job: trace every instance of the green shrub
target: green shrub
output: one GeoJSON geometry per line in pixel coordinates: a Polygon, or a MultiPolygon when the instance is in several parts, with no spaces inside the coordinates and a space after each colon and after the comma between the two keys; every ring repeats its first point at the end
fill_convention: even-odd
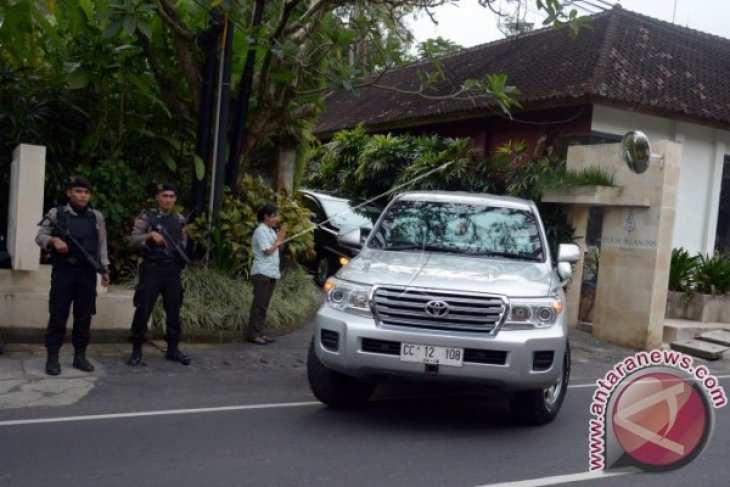
{"type": "Polygon", "coordinates": [[[690,256],[687,250],[683,248],[674,248],[672,252],[669,275],[669,283],[668,287],[670,291],[684,292],[693,291],[695,284],[695,276],[700,257],[699,255],[695,256],[690,256]]]}
{"type": "Polygon", "coordinates": [[[593,167],[590,167],[575,171],[564,169],[555,170],[547,175],[541,183],[541,188],[570,188],[580,186],[615,186],[614,181],[614,175],[607,173],[604,169],[593,167]]]}
{"type": "Polygon", "coordinates": [[[212,267],[231,276],[246,276],[251,263],[252,257],[251,241],[254,231],[258,224],[256,215],[260,207],[267,203],[273,203],[278,207],[282,218],[281,222],[287,226],[287,238],[300,234],[298,237],[286,243],[282,250],[282,258],[285,263],[301,262],[314,258],[314,242],[312,232],[305,231],[312,227],[309,210],[298,205],[295,200],[284,194],[276,192],[265,184],[262,179],[244,175],[242,181],[245,196],[237,198],[226,192],[221,211],[212,217],[201,216],[186,228],[197,251],[205,253],[212,267]]]}
{"type": "MultiPolygon", "coordinates": [[[[241,278],[235,278],[215,270],[194,264],[183,271],[182,277],[185,294],[181,314],[181,320],[184,332],[211,331],[234,331],[242,333],[247,328],[253,293],[251,283],[241,278]]],[[[298,266],[294,266],[282,274],[282,278],[278,281],[267,317],[267,326],[270,333],[282,334],[297,328],[321,303],[321,291],[314,285],[311,275],[298,266]]],[[[152,328],[160,330],[164,330],[165,314],[159,298],[152,315],[152,328]]],[[[128,286],[133,286],[135,281],[129,281],[128,286]]]]}
{"type": "Polygon", "coordinates": [[[730,262],[723,254],[715,253],[712,257],[699,254],[695,277],[697,291],[704,294],[720,295],[727,294],[730,289],[730,262]]]}

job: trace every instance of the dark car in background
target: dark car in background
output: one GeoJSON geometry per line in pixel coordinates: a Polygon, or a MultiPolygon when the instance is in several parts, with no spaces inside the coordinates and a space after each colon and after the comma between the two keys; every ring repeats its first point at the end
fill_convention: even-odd
{"type": "Polygon", "coordinates": [[[345,246],[338,242],[337,237],[338,232],[353,230],[359,227],[361,240],[365,240],[382,210],[373,204],[360,205],[356,202],[319,191],[305,190],[299,190],[298,195],[301,202],[311,213],[311,221],[317,226],[314,232],[316,258],[307,265],[315,273],[315,280],[319,285],[323,285],[327,278],[334,274],[353,257],[359,252],[358,248],[345,246]]]}

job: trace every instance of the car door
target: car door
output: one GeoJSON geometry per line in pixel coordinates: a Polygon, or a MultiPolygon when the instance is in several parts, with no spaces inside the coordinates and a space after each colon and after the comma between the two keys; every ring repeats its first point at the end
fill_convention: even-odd
{"type": "MultiPolygon", "coordinates": [[[[302,194],[302,203],[311,213],[311,220],[313,224],[318,225],[326,220],[326,215],[321,205],[314,196],[307,194],[302,194]]],[[[315,249],[317,256],[317,260],[321,256],[327,243],[327,238],[328,234],[324,231],[318,228],[316,228],[313,233],[315,245],[315,249]]]]}

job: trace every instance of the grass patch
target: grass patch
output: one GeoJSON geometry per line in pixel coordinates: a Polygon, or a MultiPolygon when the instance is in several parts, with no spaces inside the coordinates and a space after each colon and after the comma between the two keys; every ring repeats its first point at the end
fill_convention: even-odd
{"type": "MultiPolygon", "coordinates": [[[[253,294],[253,288],[249,282],[241,278],[233,278],[207,267],[193,265],[183,270],[182,279],[185,292],[181,314],[184,337],[187,332],[199,333],[203,332],[234,331],[243,336],[243,331],[248,327],[249,315],[253,294]]],[[[312,276],[299,266],[282,273],[282,278],[278,280],[267,317],[267,330],[273,334],[285,334],[298,328],[306,318],[321,304],[322,294],[313,282],[312,276]]],[[[164,329],[165,315],[162,305],[162,300],[158,299],[152,314],[152,332],[156,334],[164,329]]],[[[137,277],[127,283],[127,287],[134,287],[137,277]]]]}
{"type": "Polygon", "coordinates": [[[543,188],[560,189],[565,189],[580,186],[606,186],[611,187],[615,186],[614,181],[614,174],[608,172],[600,168],[590,167],[576,171],[561,170],[546,174],[542,183],[543,188]]]}

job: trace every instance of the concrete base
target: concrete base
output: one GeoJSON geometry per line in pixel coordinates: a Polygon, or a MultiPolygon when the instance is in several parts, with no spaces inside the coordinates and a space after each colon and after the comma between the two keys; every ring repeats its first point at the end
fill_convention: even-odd
{"type": "Polygon", "coordinates": [[[582,331],[592,334],[593,330],[593,323],[589,322],[581,321],[579,321],[576,326],[576,329],[582,331]]]}
{"type": "MultiPolygon", "coordinates": [[[[48,320],[48,304],[51,267],[44,265],[37,271],[17,271],[6,269],[0,269],[0,332],[5,342],[42,342],[48,320]]],[[[92,318],[92,341],[126,341],[134,312],[133,291],[112,285],[107,291],[98,293],[96,302],[97,314],[92,318]]],[[[73,318],[71,313],[69,320],[69,337],[73,318]]]]}
{"type": "Polygon", "coordinates": [[[684,353],[709,360],[717,360],[723,358],[723,354],[728,350],[728,347],[700,340],[690,339],[692,340],[683,340],[672,342],[670,345],[671,349],[684,353]]]}
{"type": "Polygon", "coordinates": [[[730,324],[726,323],[708,322],[703,322],[691,320],[677,319],[666,319],[663,332],[663,342],[668,343],[676,341],[693,339],[701,334],[715,330],[730,329],[730,324]]]}
{"type": "Polygon", "coordinates": [[[728,347],[730,347],[730,332],[726,329],[721,330],[714,330],[710,332],[704,333],[699,336],[701,340],[709,342],[728,347]]]}

